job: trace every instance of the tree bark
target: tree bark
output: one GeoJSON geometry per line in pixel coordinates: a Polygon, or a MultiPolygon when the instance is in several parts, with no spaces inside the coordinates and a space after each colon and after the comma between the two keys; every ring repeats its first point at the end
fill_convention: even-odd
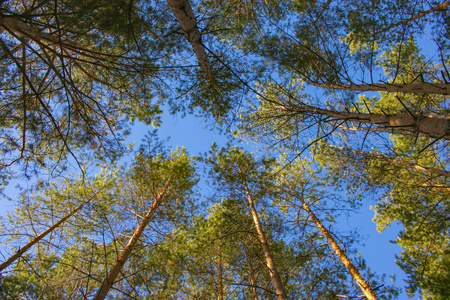
{"type": "Polygon", "coordinates": [[[202,37],[197,26],[196,18],[192,8],[189,0],[166,0],[172,12],[175,16],[181,28],[185,34],[186,38],[191,45],[198,60],[200,66],[207,75],[209,80],[213,79],[212,73],[212,69],[204,47],[202,43],[202,37]]]}
{"type": "Polygon", "coordinates": [[[354,266],[351,261],[339,245],[334,239],[329,231],[325,228],[320,220],[316,216],[309,207],[304,200],[300,198],[299,200],[302,202],[303,209],[307,212],[318,228],[326,238],[328,242],[335,252],[341,261],[348,270],[351,275],[361,289],[368,300],[376,300],[378,299],[374,292],[370,286],[365,280],[354,266]]]}
{"type": "Polygon", "coordinates": [[[366,84],[338,84],[318,83],[308,82],[308,84],[319,87],[324,88],[333,89],[354,91],[363,92],[369,91],[380,92],[391,92],[410,93],[427,94],[450,95],[450,83],[410,83],[400,84],[388,83],[366,84]]]}
{"type": "Polygon", "coordinates": [[[424,11],[421,12],[408,19],[403,20],[397,23],[391,25],[376,32],[376,34],[377,34],[388,31],[393,28],[397,27],[401,25],[404,25],[408,23],[418,19],[426,15],[445,8],[449,6],[450,5],[450,1],[447,1],[443,3],[433,7],[431,9],[424,11]]]}
{"type": "Polygon", "coordinates": [[[344,130],[357,131],[361,131],[380,132],[384,132],[392,134],[403,135],[412,135],[422,137],[430,137],[429,135],[422,133],[412,132],[408,130],[404,130],[396,128],[388,127],[367,127],[355,126],[349,127],[342,125],[338,125],[338,127],[344,130]]]}
{"type": "Polygon", "coordinates": [[[277,109],[302,114],[320,115],[339,120],[343,120],[365,124],[370,124],[382,126],[380,130],[377,128],[372,128],[373,131],[386,131],[381,129],[389,128],[402,130],[402,132],[412,135],[419,135],[433,138],[450,140],[450,119],[448,118],[433,116],[416,116],[408,114],[395,114],[389,115],[385,114],[363,113],[355,113],[339,111],[328,110],[306,105],[280,105],[277,109]]]}
{"type": "Polygon", "coordinates": [[[220,247],[217,246],[217,240],[216,243],[218,260],[217,264],[218,272],[218,295],[217,299],[219,300],[223,300],[224,299],[223,280],[223,269],[222,256],[221,252],[220,247]]]}
{"type": "Polygon", "coordinates": [[[155,200],[147,213],[144,217],[125,247],[124,248],[117,259],[115,264],[113,265],[93,299],[98,300],[104,299],[114,283],[124,265],[137,243],[144,230],[150,221],[151,218],[156,210],[162,202],[164,197],[161,193],[155,200]]]}
{"type": "Polygon", "coordinates": [[[411,162],[400,159],[395,159],[387,157],[383,155],[365,152],[348,148],[331,145],[329,146],[345,151],[352,152],[359,155],[370,158],[382,160],[401,166],[408,168],[417,170],[429,173],[429,174],[441,176],[445,177],[450,178],[450,172],[436,168],[419,165],[411,162]]]}
{"type": "Polygon", "coordinates": [[[47,235],[76,213],[77,212],[83,208],[85,204],[86,204],[91,200],[88,200],[77,207],[66,215],[53,225],[43,232],[34,238],[21,248],[13,255],[8,259],[0,265],[0,272],[6,268],[10,265],[21,256],[34,245],[44,238],[47,235]]]}
{"type": "Polygon", "coordinates": [[[37,43],[44,41],[51,45],[58,45],[67,49],[74,51],[79,51],[92,52],[92,51],[80,45],[77,45],[73,43],[62,40],[57,36],[56,36],[43,32],[32,27],[28,24],[20,20],[15,17],[8,17],[0,16],[0,33],[5,29],[15,34],[31,40],[37,43]]]}
{"type": "Polygon", "coordinates": [[[248,277],[249,277],[250,288],[253,300],[258,300],[256,289],[256,283],[253,274],[254,273],[252,261],[250,256],[248,247],[242,242],[242,246],[243,245],[246,258],[249,268],[249,273],[248,277]]]}
{"type": "Polygon", "coordinates": [[[245,181],[243,183],[244,189],[252,215],[253,221],[257,231],[258,237],[261,243],[266,261],[266,265],[270,272],[271,279],[277,295],[278,300],[286,300],[287,298],[286,292],[280,276],[278,272],[270,250],[270,248],[257,213],[255,207],[254,202],[251,195],[247,185],[245,181]]]}

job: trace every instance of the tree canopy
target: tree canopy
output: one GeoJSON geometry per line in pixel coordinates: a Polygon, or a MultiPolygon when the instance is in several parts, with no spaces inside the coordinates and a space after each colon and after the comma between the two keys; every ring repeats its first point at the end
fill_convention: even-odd
{"type": "MultiPolygon", "coordinates": [[[[449,227],[450,53],[449,1],[335,0],[294,1],[288,0],[256,1],[122,0],[108,1],[8,0],[0,2],[0,169],[3,197],[13,199],[15,209],[2,218],[0,296],[9,299],[149,299],[354,299],[393,299],[404,289],[411,298],[418,294],[424,299],[448,299],[450,276],[449,227]],[[402,227],[394,242],[403,249],[395,261],[407,275],[407,282],[391,286],[382,274],[375,274],[358,253],[360,236],[340,232],[339,220],[370,204],[374,212],[374,225],[381,232],[395,222],[402,227]],[[207,128],[223,134],[216,139],[227,142],[189,155],[189,144],[172,150],[150,126],[165,128],[161,116],[170,115],[206,120],[207,128]],[[137,124],[149,133],[136,150],[126,142],[137,124]],[[24,182],[27,188],[11,191],[13,184],[24,182]],[[244,140],[251,146],[241,147],[244,140]]],[[[205,133],[191,132],[192,143],[205,133]]]]}

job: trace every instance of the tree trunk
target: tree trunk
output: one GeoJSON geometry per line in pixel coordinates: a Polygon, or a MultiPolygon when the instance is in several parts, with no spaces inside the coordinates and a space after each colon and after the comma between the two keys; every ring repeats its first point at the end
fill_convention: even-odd
{"type": "Polygon", "coordinates": [[[348,270],[351,275],[361,289],[368,300],[377,300],[377,297],[372,289],[354,266],[350,260],[345,253],[334,239],[329,231],[325,228],[321,222],[315,215],[303,199],[299,199],[302,203],[303,209],[307,212],[318,228],[326,238],[328,242],[335,252],[341,261],[348,270]]]}
{"type": "Polygon", "coordinates": [[[401,25],[404,25],[408,23],[416,20],[426,15],[445,8],[449,6],[450,5],[450,1],[447,1],[443,3],[433,7],[431,9],[424,11],[421,12],[408,19],[403,20],[397,23],[391,25],[376,32],[376,34],[377,34],[388,31],[393,28],[397,27],[401,25]]]}
{"type": "Polygon", "coordinates": [[[20,257],[28,250],[34,245],[44,238],[47,235],[76,213],[77,212],[83,208],[85,204],[86,204],[91,200],[88,200],[77,207],[62,218],[56,223],[43,232],[39,235],[34,238],[21,248],[13,255],[8,259],[0,265],[0,272],[6,268],[12,263],[20,257]]]}
{"type": "Polygon", "coordinates": [[[387,157],[382,155],[355,150],[348,148],[341,147],[332,145],[328,145],[331,147],[336,148],[341,150],[355,153],[355,154],[370,158],[382,160],[386,161],[390,163],[394,164],[408,168],[417,170],[429,173],[429,174],[441,176],[445,177],[450,178],[450,172],[436,168],[432,167],[423,166],[399,159],[395,159],[387,157]]]}
{"type": "Polygon", "coordinates": [[[398,129],[410,135],[417,135],[417,134],[433,138],[450,140],[450,119],[442,117],[432,116],[416,116],[408,114],[394,114],[390,115],[380,114],[354,113],[322,109],[306,105],[282,105],[277,107],[282,110],[301,114],[320,115],[339,120],[343,120],[365,124],[370,124],[384,126],[378,130],[378,128],[372,128],[373,131],[382,131],[387,128],[398,129]]]}
{"type": "Polygon", "coordinates": [[[57,45],[73,51],[77,51],[82,50],[86,52],[92,52],[93,57],[97,57],[94,52],[80,45],[77,45],[72,42],[69,42],[62,40],[57,36],[43,32],[32,27],[28,24],[14,17],[0,16],[0,34],[5,29],[15,34],[31,40],[37,43],[44,41],[50,45],[57,45]]]}
{"type": "Polygon", "coordinates": [[[191,45],[198,60],[200,67],[205,71],[207,75],[209,80],[212,80],[212,69],[210,64],[206,53],[205,48],[202,43],[202,37],[197,26],[196,18],[191,6],[189,0],[166,0],[172,12],[175,16],[188,41],[191,45]]]}
{"type": "Polygon", "coordinates": [[[388,127],[368,127],[354,126],[350,127],[342,125],[338,125],[338,127],[344,130],[357,131],[362,131],[379,132],[383,132],[392,134],[403,135],[412,135],[422,137],[430,137],[429,135],[422,133],[415,133],[408,130],[404,130],[396,128],[388,127]]]}
{"type": "Polygon", "coordinates": [[[104,299],[114,283],[119,274],[119,273],[133,250],[144,230],[150,221],[151,217],[162,202],[164,197],[161,193],[155,200],[152,204],[151,208],[144,217],[127,244],[120,254],[115,263],[110,270],[97,293],[93,299],[98,300],[104,299]]]}
{"type": "Polygon", "coordinates": [[[308,84],[319,87],[324,88],[333,89],[354,91],[363,92],[367,91],[384,92],[416,93],[421,94],[429,94],[450,95],[450,83],[410,83],[400,84],[388,83],[366,84],[344,84],[312,83],[308,82],[308,84]]]}
{"type": "Polygon", "coordinates": [[[287,298],[285,289],[278,272],[274,261],[264,232],[262,228],[262,225],[259,220],[252,197],[245,181],[243,183],[244,189],[252,215],[253,221],[257,231],[258,237],[262,245],[267,267],[269,269],[272,282],[279,300],[286,300],[287,298]]]}
{"type": "Polygon", "coordinates": [[[242,242],[242,246],[243,245],[246,258],[249,268],[249,273],[248,277],[249,277],[250,288],[252,296],[252,300],[258,300],[256,289],[256,283],[253,274],[254,273],[252,261],[250,256],[248,247],[242,242]]]}
{"type": "Polygon", "coordinates": [[[219,300],[223,300],[224,299],[223,294],[224,294],[223,289],[223,269],[222,256],[221,252],[220,247],[217,247],[217,240],[216,243],[218,260],[217,264],[218,272],[218,295],[217,299],[219,300]]]}

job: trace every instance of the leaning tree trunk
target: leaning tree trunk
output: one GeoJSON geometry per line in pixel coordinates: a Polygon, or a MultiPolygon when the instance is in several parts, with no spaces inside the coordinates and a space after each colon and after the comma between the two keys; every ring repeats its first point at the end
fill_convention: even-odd
{"type": "Polygon", "coordinates": [[[427,15],[436,11],[442,10],[450,5],[450,1],[447,1],[443,3],[435,6],[428,10],[418,13],[410,18],[401,21],[397,23],[391,25],[376,32],[376,34],[377,34],[388,31],[394,28],[414,21],[427,15]]]}
{"type": "Polygon", "coordinates": [[[347,256],[345,252],[334,239],[330,232],[325,228],[320,220],[316,216],[309,207],[304,200],[300,198],[299,200],[302,202],[303,209],[307,212],[318,228],[326,238],[328,242],[335,252],[341,261],[348,270],[351,275],[361,289],[368,300],[376,300],[378,299],[374,292],[370,286],[361,275],[351,261],[347,256]]]}
{"type": "Polygon", "coordinates": [[[164,198],[163,194],[160,194],[155,200],[147,213],[144,217],[139,225],[135,230],[133,235],[130,239],[125,247],[120,254],[115,263],[110,270],[97,293],[93,299],[96,300],[100,300],[104,299],[114,283],[124,265],[137,243],[144,230],[150,221],[151,218],[156,210],[162,202],[164,198]]]}
{"type": "Polygon", "coordinates": [[[342,124],[336,126],[344,130],[355,131],[362,131],[379,132],[383,132],[391,134],[404,135],[412,135],[422,137],[431,137],[427,134],[426,134],[418,132],[413,132],[410,130],[404,130],[392,127],[367,127],[355,126],[349,127],[342,124]]]}
{"type": "Polygon", "coordinates": [[[403,134],[424,136],[433,138],[450,140],[450,119],[442,117],[432,116],[423,116],[408,114],[392,114],[356,113],[341,111],[328,110],[306,105],[278,105],[277,109],[288,112],[309,115],[320,115],[334,119],[343,121],[356,122],[362,124],[380,125],[380,128],[371,128],[372,131],[386,131],[386,129],[400,129],[403,134]]]}
{"type": "Polygon", "coordinates": [[[254,202],[247,185],[245,181],[243,183],[244,189],[252,215],[253,221],[257,231],[258,237],[262,246],[266,262],[266,265],[270,272],[271,279],[277,295],[278,300],[286,300],[287,298],[286,291],[283,284],[280,276],[278,272],[270,250],[269,244],[268,243],[260,221],[257,214],[255,207],[254,202]]]}
{"type": "Polygon", "coordinates": [[[77,212],[83,208],[85,204],[86,204],[91,200],[87,200],[89,201],[84,202],[77,207],[66,215],[53,225],[30,241],[24,246],[22,247],[14,254],[8,259],[0,265],[0,272],[6,268],[10,265],[16,260],[20,257],[34,245],[44,238],[44,237],[57,228],[64,222],[72,216],[77,212]]]}
{"type": "Polygon", "coordinates": [[[20,36],[33,41],[38,44],[44,42],[51,46],[56,46],[76,52],[94,58],[98,58],[99,53],[90,50],[84,47],[73,42],[66,41],[57,36],[47,33],[41,30],[37,29],[22,21],[16,17],[12,16],[0,16],[0,33],[6,30],[12,34],[16,36],[20,36]]]}
{"type": "Polygon", "coordinates": [[[387,83],[365,84],[343,84],[321,83],[308,82],[308,84],[319,87],[331,89],[345,90],[363,92],[367,91],[382,92],[391,92],[410,93],[427,94],[450,95],[450,83],[406,83],[402,84],[394,83],[387,83]]]}
{"type": "Polygon", "coordinates": [[[209,80],[212,80],[212,69],[207,56],[204,45],[202,43],[202,37],[199,30],[197,26],[196,18],[192,8],[189,0],[166,0],[172,12],[175,16],[188,41],[191,45],[198,60],[200,66],[207,75],[209,80]]]}
{"type": "Polygon", "coordinates": [[[400,159],[395,159],[387,157],[383,155],[365,152],[348,148],[331,145],[328,146],[339,149],[343,151],[352,152],[355,154],[360,155],[364,157],[381,160],[397,165],[407,168],[422,171],[431,174],[445,177],[450,178],[450,172],[436,168],[432,167],[424,166],[407,161],[400,159]]]}

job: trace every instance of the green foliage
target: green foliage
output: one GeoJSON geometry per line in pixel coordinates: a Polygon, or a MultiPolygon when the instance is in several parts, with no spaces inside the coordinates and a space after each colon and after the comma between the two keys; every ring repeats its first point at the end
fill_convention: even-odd
{"type": "Polygon", "coordinates": [[[45,169],[65,168],[67,159],[74,159],[81,169],[81,160],[116,161],[125,151],[123,143],[131,124],[137,120],[149,125],[160,126],[161,103],[168,102],[172,112],[197,112],[204,116],[211,116],[219,122],[223,122],[248,90],[242,85],[250,80],[242,70],[222,66],[235,59],[236,53],[215,54],[214,67],[214,82],[206,80],[205,75],[192,66],[191,49],[183,35],[176,34],[179,24],[171,18],[167,7],[152,2],[138,1],[65,1],[61,2],[35,1],[31,3],[20,1],[3,1],[1,6],[2,24],[0,47],[0,72],[4,75],[0,81],[0,101],[2,109],[0,113],[0,138],[2,142],[0,163],[1,177],[7,174],[11,165],[22,164],[25,175],[45,169]]]}
{"type": "MultiPolygon", "coordinates": [[[[341,185],[345,182],[351,186],[359,188],[349,190],[351,196],[360,193],[360,197],[366,198],[370,195],[378,202],[374,207],[375,213],[375,220],[379,231],[386,229],[392,223],[399,223],[403,229],[395,242],[404,249],[397,259],[397,263],[408,275],[408,292],[412,295],[420,289],[423,297],[439,298],[443,291],[440,287],[447,277],[446,268],[448,236],[448,178],[444,179],[429,173],[408,168],[398,163],[380,158],[378,153],[371,157],[369,153],[356,153],[350,150],[330,149],[328,145],[323,145],[317,150],[315,159],[321,161],[326,168],[330,178],[335,178],[336,182],[341,185]]],[[[411,160],[423,165],[432,166],[437,164],[436,155],[433,148],[429,149],[423,155],[418,155],[417,151],[411,151],[411,146],[415,143],[404,137],[396,140],[397,159],[411,160]],[[405,144],[399,142],[410,142],[405,144]]]]}
{"type": "MultiPolygon", "coordinates": [[[[328,227],[342,214],[359,207],[364,200],[375,199],[375,221],[380,231],[397,222],[404,227],[396,241],[403,249],[397,263],[408,273],[408,293],[420,292],[424,299],[446,299],[449,270],[448,179],[419,167],[448,168],[448,142],[404,134],[407,128],[394,128],[395,134],[385,134],[383,125],[362,125],[344,118],[320,115],[312,108],[348,113],[426,116],[448,118],[448,95],[385,92],[381,86],[410,84],[449,85],[449,63],[448,7],[412,19],[443,1],[374,0],[316,1],[200,1],[193,4],[197,26],[212,69],[211,79],[199,66],[188,38],[166,4],[158,1],[99,0],[37,1],[9,0],[0,3],[0,179],[4,187],[17,172],[34,179],[45,168],[56,178],[74,163],[84,172],[84,161],[103,166],[96,176],[70,177],[38,182],[17,198],[17,209],[2,226],[3,242],[10,252],[38,235],[84,201],[83,209],[55,230],[1,275],[0,296],[7,298],[91,298],[139,222],[158,197],[165,197],[125,266],[109,297],[116,299],[151,298],[159,299],[218,298],[221,284],[225,298],[248,299],[256,295],[267,300],[274,296],[261,245],[245,202],[251,194],[290,298],[315,299],[336,299],[337,295],[356,296],[359,292],[341,265],[329,258],[330,250],[303,210],[299,196],[309,204],[328,227]],[[211,117],[224,132],[234,127],[236,118],[241,118],[237,135],[254,140],[270,151],[269,155],[253,154],[231,144],[224,148],[212,147],[209,153],[197,161],[206,165],[213,195],[202,202],[192,194],[199,177],[184,147],[170,152],[150,135],[127,167],[114,164],[126,150],[122,145],[134,121],[160,127],[163,106],[173,113],[211,117]],[[357,95],[358,87],[368,84],[382,92],[357,95]],[[423,40],[430,35],[435,47],[424,47],[423,40]],[[274,152],[282,156],[278,161],[272,157],[274,152]]],[[[341,238],[346,250],[366,273],[374,287],[379,282],[352,248],[355,237],[341,238]]],[[[398,292],[387,286],[379,298],[395,297],[398,292]]]]}
{"type": "Polygon", "coordinates": [[[433,299],[446,299],[445,287],[448,280],[448,260],[449,226],[448,217],[449,211],[448,200],[448,187],[429,187],[411,188],[411,183],[416,179],[403,175],[401,180],[394,182],[394,186],[384,200],[375,207],[376,214],[375,219],[380,231],[387,227],[393,222],[400,222],[404,228],[395,242],[403,248],[401,254],[397,259],[398,264],[408,275],[408,291],[412,296],[420,287],[422,295],[433,299]]]}
{"type": "MultiPolygon", "coordinates": [[[[144,260],[148,254],[143,249],[154,246],[152,241],[165,232],[169,232],[178,224],[182,224],[189,212],[188,208],[191,204],[192,187],[198,182],[188,154],[183,148],[170,153],[163,151],[161,144],[155,141],[142,146],[130,169],[118,168],[106,168],[96,176],[77,180],[64,180],[51,184],[41,184],[32,193],[24,194],[14,217],[10,216],[10,223],[17,232],[11,236],[10,245],[14,237],[27,236],[33,237],[46,229],[81,202],[89,200],[82,210],[51,232],[49,236],[40,242],[8,272],[3,280],[9,285],[14,285],[22,297],[32,297],[37,293],[45,298],[59,299],[75,295],[85,297],[95,292],[107,269],[115,262],[117,255],[125,245],[130,236],[139,222],[139,218],[150,208],[157,197],[164,197],[165,201],[151,223],[157,232],[149,230],[144,241],[140,241],[135,256],[144,251],[145,255],[139,259],[144,260]],[[34,275],[30,279],[23,280],[30,271],[34,275]]],[[[129,266],[123,270],[123,274],[133,274],[137,258],[133,258],[129,266]]],[[[127,290],[120,282],[116,288],[123,290],[121,295],[127,295],[127,290]]]]}
{"type": "Polygon", "coordinates": [[[155,93],[147,78],[154,76],[158,66],[153,47],[149,47],[149,35],[143,30],[145,9],[141,10],[137,1],[131,4],[125,1],[68,1],[51,3],[47,1],[37,1],[30,3],[19,1],[3,1],[2,6],[2,18],[8,21],[2,31],[0,71],[3,75],[0,83],[1,93],[0,134],[2,141],[1,156],[1,170],[21,160],[26,175],[29,169],[54,168],[59,164],[64,168],[66,155],[70,155],[77,161],[88,153],[98,158],[114,159],[121,155],[123,139],[130,120],[138,119],[147,123],[151,123],[159,112],[158,104],[151,101],[155,93]],[[25,34],[18,31],[18,27],[30,32],[25,34]]]}

